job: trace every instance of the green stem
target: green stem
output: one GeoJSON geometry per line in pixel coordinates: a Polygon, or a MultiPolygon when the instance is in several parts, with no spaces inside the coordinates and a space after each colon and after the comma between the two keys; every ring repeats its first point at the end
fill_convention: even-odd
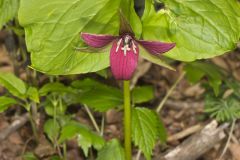
{"type": "Polygon", "coordinates": [[[63,156],[64,158],[62,159],[67,160],[67,147],[66,142],[64,142],[63,147],[63,156]]]}
{"type": "Polygon", "coordinates": [[[131,113],[130,96],[130,83],[129,81],[125,81],[123,82],[124,96],[124,140],[125,154],[126,160],[131,160],[132,153],[131,142],[131,113]]]}
{"type": "Polygon", "coordinates": [[[36,124],[33,118],[32,113],[30,113],[29,116],[29,118],[32,129],[35,139],[37,142],[38,144],[38,135],[37,131],[36,124]]]}

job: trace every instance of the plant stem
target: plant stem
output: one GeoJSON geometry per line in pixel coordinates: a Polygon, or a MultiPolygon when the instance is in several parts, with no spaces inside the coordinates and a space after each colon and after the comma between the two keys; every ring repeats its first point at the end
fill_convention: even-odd
{"type": "Polygon", "coordinates": [[[32,113],[30,113],[29,116],[29,118],[32,129],[36,142],[38,143],[38,135],[37,131],[36,124],[32,116],[32,113]]]}
{"type": "Polygon", "coordinates": [[[63,147],[63,159],[66,160],[67,160],[67,147],[66,142],[64,142],[63,147]]]}
{"type": "Polygon", "coordinates": [[[169,97],[176,87],[179,82],[184,78],[185,72],[182,72],[181,74],[175,82],[171,87],[161,102],[157,108],[156,111],[158,114],[160,112],[163,106],[169,97]]]}
{"type": "Polygon", "coordinates": [[[130,96],[130,83],[129,81],[125,81],[123,82],[124,98],[124,140],[125,154],[126,160],[131,160],[132,153],[131,142],[131,113],[130,96]]]}
{"type": "Polygon", "coordinates": [[[88,115],[90,118],[97,132],[100,133],[100,130],[98,126],[94,117],[89,109],[85,104],[84,106],[85,110],[87,111],[88,115]]]}

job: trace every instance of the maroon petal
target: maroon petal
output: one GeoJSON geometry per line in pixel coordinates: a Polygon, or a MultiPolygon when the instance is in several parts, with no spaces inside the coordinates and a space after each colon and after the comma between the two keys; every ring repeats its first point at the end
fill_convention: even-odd
{"type": "Polygon", "coordinates": [[[116,80],[130,80],[137,66],[139,53],[139,49],[137,44],[131,37],[127,35],[120,39],[114,41],[110,52],[110,64],[112,73],[116,80]],[[124,42],[126,37],[130,37],[131,40],[127,43],[122,43],[124,42]],[[124,50],[125,48],[125,52],[124,50]]]}
{"type": "Polygon", "coordinates": [[[155,41],[150,41],[138,40],[137,42],[145,48],[149,53],[153,54],[157,54],[164,53],[170,50],[175,47],[176,44],[174,43],[167,43],[155,41]]]}
{"type": "Polygon", "coordinates": [[[116,38],[117,38],[116,36],[108,35],[101,35],[93,34],[85,33],[81,33],[81,36],[85,43],[90,46],[96,48],[101,48],[105,46],[111,42],[116,38]]]}

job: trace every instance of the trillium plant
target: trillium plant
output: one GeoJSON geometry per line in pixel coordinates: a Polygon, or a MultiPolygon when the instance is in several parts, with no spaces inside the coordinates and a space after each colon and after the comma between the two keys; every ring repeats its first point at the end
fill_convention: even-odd
{"type": "Polygon", "coordinates": [[[110,50],[110,65],[111,71],[113,75],[116,80],[123,80],[124,96],[124,133],[125,155],[127,160],[130,160],[132,155],[131,150],[131,109],[130,86],[130,81],[136,69],[138,63],[140,48],[139,50],[139,45],[143,47],[148,53],[154,55],[158,55],[166,52],[170,50],[175,47],[175,43],[168,43],[156,41],[151,41],[136,39],[135,35],[131,27],[124,16],[120,13],[120,25],[119,36],[87,33],[81,32],[81,36],[85,43],[91,48],[97,49],[101,49],[111,44],[112,46],[110,50]]]}

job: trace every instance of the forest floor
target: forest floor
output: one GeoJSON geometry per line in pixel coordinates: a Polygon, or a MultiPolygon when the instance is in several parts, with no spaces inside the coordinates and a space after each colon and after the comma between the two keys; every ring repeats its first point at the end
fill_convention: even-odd
{"type": "MultiPolygon", "coordinates": [[[[192,85],[184,77],[177,85],[166,101],[161,111],[161,117],[167,130],[168,138],[166,144],[162,145],[157,144],[154,150],[154,155],[153,159],[158,159],[157,157],[164,155],[168,151],[170,151],[178,146],[192,135],[200,131],[202,128],[213,120],[204,111],[204,103],[203,96],[206,92],[205,88],[199,83],[192,85]]],[[[1,135],[6,133],[6,129],[12,126],[14,122],[21,120],[24,116],[24,110],[17,106],[13,106],[5,112],[0,114],[0,160],[21,160],[22,155],[27,152],[32,152],[43,159],[48,159],[47,157],[54,154],[55,152],[53,148],[43,133],[40,133],[40,140],[38,146],[33,139],[33,134],[31,130],[31,126],[29,122],[24,123],[19,129],[15,130],[8,136],[1,139],[1,135]]],[[[138,71],[133,80],[139,85],[150,85],[154,86],[155,91],[154,93],[155,97],[151,102],[146,104],[147,107],[155,109],[159,106],[163,98],[179,77],[183,71],[183,63],[175,62],[172,64],[178,71],[171,71],[150,63],[143,61],[139,65],[138,71]]],[[[106,122],[104,135],[106,139],[110,139],[114,137],[122,139],[122,112],[115,110],[111,110],[106,113],[106,122]]],[[[211,60],[214,63],[222,67],[232,74],[237,80],[240,80],[240,70],[239,51],[234,52],[211,60]]],[[[240,160],[240,124],[237,120],[233,133],[233,140],[231,140],[228,146],[227,151],[223,156],[223,160],[240,160]]],[[[200,156],[199,160],[211,160],[218,159],[222,152],[226,144],[230,129],[230,126],[224,130],[226,137],[212,148],[200,156]]],[[[3,44],[0,49],[0,71],[14,72],[14,64],[4,46],[3,44]]],[[[77,145],[75,141],[69,141],[67,145],[68,151],[68,160],[83,160],[83,154],[77,145]]],[[[80,106],[75,118],[84,123],[91,126],[92,124],[87,114],[80,106]]],[[[25,68],[19,68],[18,72],[22,80],[26,78],[25,68]]],[[[42,128],[42,121],[44,121],[44,113],[41,112],[43,119],[40,118],[39,127],[42,128]]],[[[136,157],[138,152],[135,148],[132,155],[136,157]]],[[[4,91],[4,89],[0,87],[0,96],[4,91]]],[[[97,117],[100,113],[95,113],[97,117]]],[[[64,79],[69,77],[61,77],[64,79]]],[[[142,155],[140,159],[144,159],[142,155]]],[[[45,75],[42,75],[43,80],[45,75]]]]}

